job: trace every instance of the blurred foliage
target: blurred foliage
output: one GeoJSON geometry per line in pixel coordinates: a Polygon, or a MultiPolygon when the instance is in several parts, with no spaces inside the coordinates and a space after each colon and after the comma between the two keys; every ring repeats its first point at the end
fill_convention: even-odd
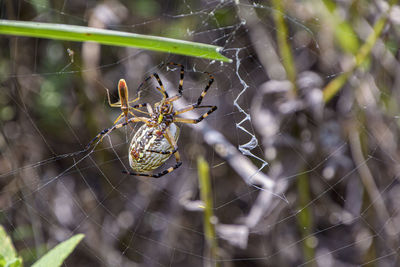
{"type": "Polygon", "coordinates": [[[358,50],[360,45],[358,40],[357,35],[354,31],[350,23],[342,19],[338,14],[339,10],[335,2],[327,0],[324,0],[323,3],[329,11],[324,13],[328,16],[324,19],[330,20],[329,24],[334,28],[335,33],[335,37],[343,51],[349,53],[355,54],[358,50]]]}
{"type": "MultiPolygon", "coordinates": [[[[16,249],[9,256],[0,258],[0,266],[21,257],[29,264],[64,237],[84,231],[86,243],[69,256],[64,265],[71,266],[199,266],[212,262],[227,266],[398,266],[400,186],[398,176],[400,158],[399,29],[399,5],[384,1],[185,1],[137,0],[90,1],[2,0],[0,4],[0,19],[79,25],[147,35],[165,36],[223,47],[222,55],[234,60],[232,64],[137,49],[76,42],[1,35],[0,42],[0,221],[11,235],[16,249]],[[250,152],[269,163],[261,171],[277,183],[274,192],[249,185],[253,177],[240,177],[224,159],[218,157],[219,146],[209,147],[200,133],[183,124],[178,144],[183,166],[159,180],[122,175],[121,171],[129,168],[127,154],[130,138],[139,125],[121,128],[108,137],[92,152],[81,156],[67,156],[80,151],[99,132],[109,127],[121,111],[107,105],[106,88],[117,99],[116,82],[122,78],[127,80],[132,98],[136,96],[137,86],[151,73],[158,72],[171,96],[178,86],[179,75],[177,71],[158,69],[160,62],[181,62],[185,67],[183,98],[193,104],[208,82],[203,70],[214,74],[216,80],[204,98],[204,105],[218,105],[218,110],[204,120],[237,147],[244,144],[256,147],[250,152]],[[243,125],[246,134],[238,126],[246,116],[238,112],[237,103],[250,115],[243,125]],[[218,255],[218,261],[209,261],[207,246],[213,247],[209,254],[218,255]],[[198,188],[198,176],[208,183],[198,188]],[[205,162],[197,164],[198,155],[204,155],[205,162]],[[206,208],[199,212],[199,198],[206,208]]],[[[149,85],[144,88],[143,102],[155,103],[161,96],[149,85]]],[[[82,237],[78,235],[63,252],[70,252],[82,237]]],[[[12,246],[10,238],[0,233],[6,245],[0,245],[0,250],[12,246]]],[[[264,163],[248,154],[251,163],[259,167],[264,163]]]]}

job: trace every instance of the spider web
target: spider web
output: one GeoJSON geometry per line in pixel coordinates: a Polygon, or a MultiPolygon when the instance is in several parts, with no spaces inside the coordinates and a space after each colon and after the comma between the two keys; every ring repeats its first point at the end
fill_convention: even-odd
{"type": "MultiPolygon", "coordinates": [[[[278,52],[275,36],[279,32],[272,17],[280,12],[267,3],[235,1],[118,1],[103,2],[19,0],[12,3],[0,1],[2,19],[30,20],[93,26],[190,40],[222,46],[224,55],[232,59],[231,64],[132,49],[27,38],[2,37],[0,56],[0,120],[1,124],[0,147],[0,196],[1,222],[12,235],[15,246],[28,265],[54,245],[77,233],[84,233],[86,238],[65,264],[75,266],[197,266],[213,263],[207,254],[198,189],[196,158],[203,155],[210,164],[219,251],[218,262],[223,266],[395,266],[398,261],[399,201],[397,136],[398,132],[398,94],[395,90],[398,61],[388,50],[393,49],[379,40],[373,58],[383,59],[377,66],[356,72],[338,97],[331,103],[323,104],[321,90],[329,80],[339,75],[349,56],[334,47],[333,31],[321,13],[321,5],[299,2],[287,4],[284,15],[290,31],[286,41],[291,45],[296,60],[297,96],[292,95],[294,85],[287,81],[282,58],[278,52]],[[121,111],[107,105],[106,89],[110,90],[117,102],[116,84],[121,77],[127,81],[131,97],[135,97],[137,85],[155,71],[159,74],[168,93],[176,93],[180,71],[160,66],[160,62],[176,62],[185,65],[185,74],[182,106],[195,102],[206,85],[209,77],[203,72],[213,73],[215,81],[202,102],[206,105],[217,105],[218,109],[197,128],[183,124],[178,144],[184,165],[159,180],[121,174],[122,170],[130,170],[127,153],[130,141],[139,124],[121,128],[109,134],[89,150],[84,149],[87,143],[102,130],[109,127],[121,111]],[[221,144],[232,144],[234,159],[222,156],[221,144]]],[[[354,34],[365,40],[372,23],[366,19],[378,12],[372,8],[361,15],[354,34]]],[[[140,102],[156,103],[160,98],[153,81],[145,84],[140,102]]],[[[352,8],[343,4],[338,9],[347,14],[352,8]]],[[[174,163],[172,158],[158,170],[165,170],[174,163]]]]}

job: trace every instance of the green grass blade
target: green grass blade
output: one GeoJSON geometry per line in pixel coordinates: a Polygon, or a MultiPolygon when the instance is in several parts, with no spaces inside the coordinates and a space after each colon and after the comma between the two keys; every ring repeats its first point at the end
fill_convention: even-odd
{"type": "Polygon", "coordinates": [[[278,0],[273,0],[272,2],[274,9],[274,19],[277,29],[276,31],[277,35],[277,41],[280,55],[282,58],[282,63],[286,71],[288,80],[296,87],[296,70],[291,48],[287,40],[289,39],[287,26],[286,25],[284,15],[284,10],[282,1],[278,0]]]}
{"type": "Polygon", "coordinates": [[[335,40],[339,46],[343,51],[347,53],[356,54],[359,49],[360,45],[357,35],[349,21],[344,20],[341,14],[340,9],[335,1],[331,0],[325,0],[321,1],[314,1],[314,3],[320,5],[320,15],[326,23],[332,27],[334,31],[335,40]]]}
{"type": "Polygon", "coordinates": [[[222,50],[222,47],[206,44],[168,38],[117,31],[70,25],[20,21],[6,20],[0,20],[0,34],[53,39],[68,41],[72,41],[85,42],[83,41],[97,42],[102,44],[129,47],[133,47],[150,50],[197,57],[204,58],[226,62],[232,61],[218,52],[222,50]]]}
{"type": "Polygon", "coordinates": [[[64,261],[84,237],[84,235],[82,234],[78,234],[61,243],[52,249],[36,262],[32,267],[50,267],[48,266],[54,267],[61,266],[64,261]]]}
{"type": "Polygon", "coordinates": [[[315,266],[313,259],[315,259],[315,243],[317,239],[313,234],[315,230],[313,227],[313,214],[312,210],[309,205],[312,200],[310,189],[310,178],[306,170],[298,176],[297,182],[298,194],[298,208],[299,212],[297,215],[297,219],[300,232],[302,236],[302,243],[304,262],[304,266],[315,266]]]}
{"type": "Polygon", "coordinates": [[[197,160],[198,173],[199,179],[200,196],[204,204],[204,215],[203,219],[206,242],[208,251],[207,252],[206,258],[209,258],[211,261],[204,265],[206,266],[220,266],[218,259],[218,246],[216,237],[215,224],[216,217],[215,219],[213,212],[213,201],[212,192],[209,174],[209,166],[207,162],[203,157],[199,157],[197,160]]]}
{"type": "MultiPolygon", "coordinates": [[[[378,39],[383,30],[387,20],[387,15],[383,15],[375,24],[373,28],[373,32],[370,34],[365,42],[360,48],[355,57],[355,64],[348,71],[343,73],[330,82],[326,86],[323,91],[323,99],[325,103],[332,99],[339,91],[345,84],[352,73],[365,62],[371,51],[378,39]]],[[[387,14],[391,13],[388,10],[387,14]]]]}

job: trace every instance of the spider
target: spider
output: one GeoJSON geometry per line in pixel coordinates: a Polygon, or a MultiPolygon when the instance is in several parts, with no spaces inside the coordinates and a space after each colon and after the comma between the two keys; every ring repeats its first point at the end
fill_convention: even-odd
{"type": "Polygon", "coordinates": [[[114,126],[121,118],[123,115],[125,118],[125,122],[129,121],[128,120],[128,114],[132,114],[130,115],[136,116],[131,110],[133,109],[139,111],[141,111],[136,109],[142,105],[137,105],[133,107],[132,108],[129,104],[133,103],[139,100],[139,97],[133,100],[129,101],[128,92],[128,88],[125,80],[124,79],[120,79],[118,83],[118,87],[119,101],[115,103],[111,103],[109,91],[106,87],[108,102],[109,106],[114,107],[120,107],[122,112],[121,113],[114,122],[114,126]]]}
{"type": "Polygon", "coordinates": [[[217,106],[205,105],[200,105],[203,99],[214,80],[214,76],[207,72],[205,72],[209,77],[208,83],[195,103],[181,109],[175,110],[172,103],[182,97],[184,74],[184,65],[171,62],[166,64],[180,68],[180,78],[177,95],[169,97],[158,74],[154,73],[146,78],[138,87],[138,98],[131,101],[127,101],[127,87],[124,79],[120,88],[126,88],[126,90],[119,90],[120,96],[120,101],[113,106],[121,107],[123,112],[119,116],[112,127],[103,130],[88,144],[86,150],[95,141],[99,139],[97,143],[101,141],[105,135],[117,129],[132,123],[142,122],[144,124],[137,130],[132,139],[129,148],[129,162],[130,166],[134,172],[124,171],[122,172],[130,175],[143,176],[157,178],[161,177],[179,168],[182,164],[178,150],[177,141],[179,137],[179,127],[174,123],[186,123],[197,124],[208,116],[217,109],[217,106]],[[139,100],[142,86],[151,78],[155,78],[158,84],[156,88],[162,95],[162,99],[158,102],[154,104],[154,109],[147,102],[130,107],[129,104],[139,100]],[[197,108],[209,108],[208,111],[196,119],[191,119],[181,118],[176,116],[197,108]],[[165,163],[171,155],[175,156],[176,164],[158,173],[154,174],[144,173],[149,172],[159,167],[165,163]],[[148,112],[140,111],[146,113],[149,117],[138,117],[129,110],[131,109],[139,111],[139,107],[146,107],[148,112]],[[125,116],[125,122],[117,123],[122,116],[125,116]],[[134,116],[128,119],[128,113],[134,116]]]}
{"type": "MultiPolygon", "coordinates": [[[[107,93],[108,103],[110,107],[120,107],[122,112],[121,113],[116,119],[112,125],[116,125],[123,116],[125,118],[125,122],[128,123],[128,119],[130,118],[128,116],[129,114],[136,118],[136,115],[131,111],[133,110],[147,114],[147,112],[142,112],[144,111],[137,109],[146,105],[144,104],[139,104],[132,106],[129,105],[139,100],[140,97],[137,98],[133,100],[129,100],[128,89],[128,87],[125,80],[124,79],[120,79],[118,83],[118,87],[119,101],[115,103],[111,103],[110,94],[108,89],[106,88],[107,93]]],[[[102,132],[96,135],[96,137],[91,140],[82,152],[87,151],[96,140],[100,138],[99,142],[101,141],[104,136],[103,130],[102,132]]]]}

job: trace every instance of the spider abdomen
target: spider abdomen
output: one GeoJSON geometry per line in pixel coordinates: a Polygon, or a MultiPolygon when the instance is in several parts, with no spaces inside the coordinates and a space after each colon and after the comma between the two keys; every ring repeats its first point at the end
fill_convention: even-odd
{"type": "MultiPolygon", "coordinates": [[[[173,148],[164,135],[166,129],[161,125],[154,127],[150,127],[144,123],[137,131],[133,137],[129,149],[129,162],[132,169],[139,172],[154,170],[163,164],[172,154],[167,153],[173,151],[173,148]]],[[[172,122],[168,127],[172,135],[177,142],[179,135],[179,128],[172,122]]]]}

